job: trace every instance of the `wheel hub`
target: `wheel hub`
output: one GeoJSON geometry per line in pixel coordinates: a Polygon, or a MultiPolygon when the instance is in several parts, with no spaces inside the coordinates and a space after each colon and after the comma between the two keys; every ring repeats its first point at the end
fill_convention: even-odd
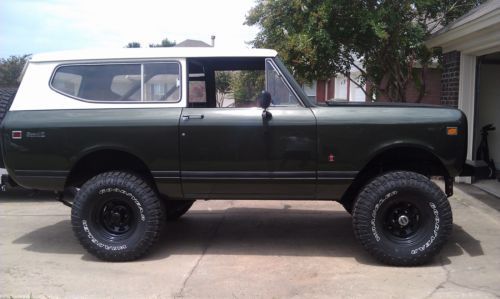
{"type": "Polygon", "coordinates": [[[409,224],[409,218],[405,215],[401,215],[400,217],[399,215],[398,222],[401,226],[405,226],[409,224]]]}
{"type": "Polygon", "coordinates": [[[385,230],[391,235],[400,238],[406,238],[416,233],[416,232],[420,226],[420,212],[416,206],[411,203],[405,202],[400,202],[393,204],[387,208],[386,213],[384,225],[385,230]]]}
{"type": "Polygon", "coordinates": [[[103,226],[107,232],[116,235],[120,235],[128,232],[131,228],[133,221],[133,212],[130,206],[123,202],[119,201],[110,201],[103,206],[100,215],[100,219],[103,226]]]}

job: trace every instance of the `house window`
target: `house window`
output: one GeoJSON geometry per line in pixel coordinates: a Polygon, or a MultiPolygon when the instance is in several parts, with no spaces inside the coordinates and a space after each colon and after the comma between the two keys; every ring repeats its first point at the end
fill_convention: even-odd
{"type": "Polygon", "coordinates": [[[345,76],[341,75],[338,75],[335,79],[335,95],[334,99],[337,101],[347,101],[348,97],[347,96],[347,84],[348,84],[347,80],[348,80],[345,76]]]}
{"type": "Polygon", "coordinates": [[[355,84],[351,82],[350,87],[350,93],[349,100],[355,102],[365,102],[366,98],[366,96],[362,88],[358,86],[362,84],[361,78],[359,73],[351,73],[351,77],[358,85],[355,84]]]}

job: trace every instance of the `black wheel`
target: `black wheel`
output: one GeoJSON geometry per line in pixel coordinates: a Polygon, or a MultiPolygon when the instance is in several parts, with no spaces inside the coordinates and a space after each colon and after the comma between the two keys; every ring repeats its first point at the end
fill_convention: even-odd
{"type": "Polygon", "coordinates": [[[123,172],[108,172],[96,176],[85,183],[75,197],[72,209],[71,218],[74,233],[82,245],[92,254],[101,259],[109,261],[127,261],[134,260],[144,255],[157,240],[163,223],[163,217],[161,204],[155,192],[144,180],[132,174],[123,172]]]}
{"type": "Polygon", "coordinates": [[[195,201],[193,200],[170,200],[166,199],[168,200],[164,200],[165,206],[166,220],[168,221],[172,221],[176,220],[186,213],[191,207],[195,201]]]}
{"type": "Polygon", "coordinates": [[[452,212],[446,196],[443,191],[426,177],[417,173],[402,171],[386,173],[376,178],[365,186],[360,193],[354,205],[353,214],[353,226],[355,235],[362,245],[376,258],[384,263],[399,266],[411,266],[423,264],[430,261],[440,250],[446,241],[452,230],[452,212]]]}
{"type": "Polygon", "coordinates": [[[17,88],[0,88],[0,123],[2,123],[6,113],[9,109],[12,103],[12,101],[17,92],[17,88]]]}

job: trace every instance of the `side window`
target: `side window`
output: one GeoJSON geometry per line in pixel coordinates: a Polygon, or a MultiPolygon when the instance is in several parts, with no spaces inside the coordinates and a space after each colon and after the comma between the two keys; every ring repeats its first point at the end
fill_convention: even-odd
{"type": "Polygon", "coordinates": [[[263,70],[237,70],[235,71],[215,71],[215,83],[217,107],[232,108],[255,107],[259,107],[258,98],[264,88],[265,75],[263,70]]]}
{"type": "Polygon", "coordinates": [[[266,60],[266,64],[265,68],[266,72],[266,90],[270,93],[272,97],[272,101],[271,106],[300,106],[300,103],[293,92],[287,86],[284,81],[285,80],[271,62],[270,60],[266,60]]]}
{"type": "MultiPolygon", "coordinates": [[[[123,65],[121,66],[109,66],[109,68],[114,69],[115,72],[120,71],[120,73],[125,72],[125,74],[118,74],[114,73],[109,75],[112,77],[110,87],[112,94],[108,96],[108,101],[111,101],[113,97],[117,100],[126,101],[141,101],[141,65],[123,65]],[[118,95],[118,98],[117,98],[113,95],[118,95]]],[[[99,91],[96,84],[90,84],[86,84],[86,88],[82,91],[81,98],[88,99],[99,101],[100,97],[93,94],[99,91]]],[[[101,66],[97,71],[96,78],[101,77],[103,81],[109,76],[102,71],[107,68],[101,66]]],[[[102,90],[107,90],[106,86],[102,86],[102,90]]]]}
{"type": "Polygon", "coordinates": [[[77,74],[73,74],[69,72],[57,72],[54,77],[53,82],[53,87],[58,90],[66,94],[73,96],[77,96],[79,91],[82,79],[82,76],[77,74]]]}
{"type": "Polygon", "coordinates": [[[180,89],[181,85],[180,82],[179,65],[175,63],[149,63],[143,65],[143,76],[144,86],[143,90],[144,92],[143,101],[156,101],[177,102],[180,98],[180,89]]]}
{"type": "Polygon", "coordinates": [[[162,62],[160,63],[128,64],[77,65],[63,66],[58,68],[52,79],[51,84],[52,88],[64,94],[87,100],[101,102],[149,102],[153,101],[172,102],[176,102],[180,100],[180,68],[178,63],[170,62],[162,62]]]}
{"type": "Polygon", "coordinates": [[[187,59],[188,65],[188,107],[199,108],[236,108],[259,107],[258,99],[265,87],[265,58],[257,57],[210,57],[208,58],[195,58],[187,59]]]}

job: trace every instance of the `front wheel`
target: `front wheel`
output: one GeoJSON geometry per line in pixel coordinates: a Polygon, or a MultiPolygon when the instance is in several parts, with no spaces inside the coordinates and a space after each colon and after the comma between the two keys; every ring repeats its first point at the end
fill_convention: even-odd
{"type": "Polygon", "coordinates": [[[423,264],[430,261],[440,250],[445,243],[452,230],[452,211],[446,196],[440,188],[424,176],[416,173],[404,171],[397,171],[384,174],[376,178],[365,186],[360,193],[354,205],[353,214],[353,226],[355,235],[366,250],[383,263],[399,266],[411,266],[423,264]]]}
{"type": "Polygon", "coordinates": [[[144,255],[158,238],[162,225],[163,219],[161,203],[152,188],[142,179],[132,174],[124,172],[107,172],[96,176],[85,183],[75,197],[72,209],[71,218],[74,233],[79,241],[88,252],[101,259],[109,261],[127,261],[134,260],[144,255]]]}

